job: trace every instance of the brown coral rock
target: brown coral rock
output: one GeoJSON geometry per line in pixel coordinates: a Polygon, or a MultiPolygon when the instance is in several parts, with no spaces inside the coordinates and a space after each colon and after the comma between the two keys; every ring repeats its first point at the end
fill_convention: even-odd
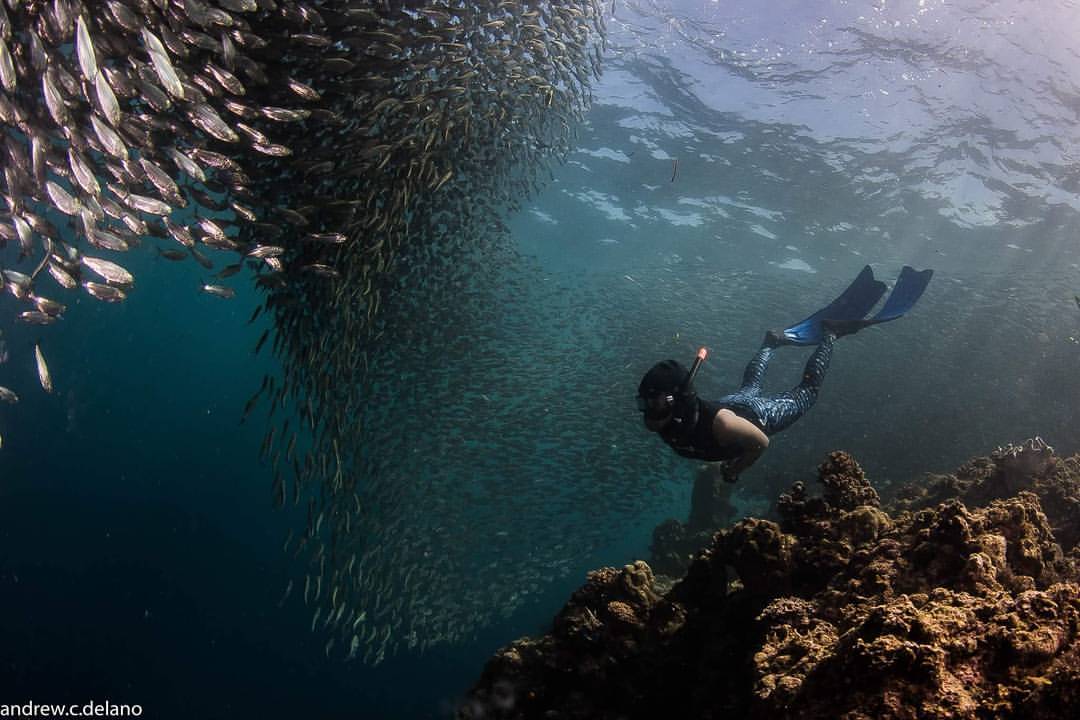
{"type": "Polygon", "coordinates": [[[459,718],[588,718],[598,720],[671,718],[1080,718],[1080,549],[1063,554],[1056,531],[1075,539],[1080,520],[1058,507],[1046,512],[1041,498],[1079,498],[1080,461],[1048,461],[1042,452],[1010,468],[1012,488],[1031,488],[1004,494],[994,478],[1001,464],[974,461],[944,485],[961,488],[963,497],[986,499],[980,505],[956,499],[924,505],[908,496],[891,514],[882,508],[859,465],[848,455],[834,452],[818,470],[823,494],[814,498],[800,482],[778,503],[782,522],[747,518],[722,531],[693,559],[686,576],[661,598],[645,563],[593,573],[556,619],[553,633],[537,640],[522,640],[501,651],[489,664],[459,718]],[[1042,473],[1028,481],[1015,474],[1021,467],[1042,473]]]}

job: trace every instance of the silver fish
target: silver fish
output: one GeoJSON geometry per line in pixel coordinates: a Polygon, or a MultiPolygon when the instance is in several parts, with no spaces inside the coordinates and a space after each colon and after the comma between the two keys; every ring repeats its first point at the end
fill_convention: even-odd
{"type": "Polygon", "coordinates": [[[185,90],[168,56],[167,51],[158,38],[149,29],[142,27],[141,34],[154,68],[166,91],[174,97],[181,100],[185,98],[185,90]]]}
{"type": "Polygon", "coordinates": [[[206,104],[198,104],[188,108],[188,116],[191,122],[208,134],[224,142],[236,142],[240,139],[235,131],[225,123],[213,108],[206,104]]]}
{"type": "Polygon", "coordinates": [[[53,384],[50,373],[43,354],[38,344],[35,344],[34,349],[38,376],[41,386],[46,393],[53,393],[53,384]]]}
{"type": "Polygon", "coordinates": [[[321,99],[321,94],[312,87],[290,77],[287,81],[287,86],[289,90],[303,100],[310,101],[317,101],[321,99]]]}
{"type": "Polygon", "coordinates": [[[53,80],[53,72],[46,72],[42,74],[42,82],[43,92],[47,108],[50,115],[56,124],[62,127],[66,126],[68,122],[68,111],[62,97],[53,80]]]}
{"type": "Polygon", "coordinates": [[[172,102],[167,93],[158,87],[154,83],[145,81],[141,78],[136,78],[134,82],[137,89],[137,94],[150,105],[152,109],[158,112],[164,112],[168,110],[172,107],[172,102]]]}
{"type": "Polygon", "coordinates": [[[346,242],[347,238],[343,233],[313,233],[305,236],[305,239],[315,242],[330,244],[340,244],[346,242]]]}
{"type": "Polygon", "coordinates": [[[215,65],[211,62],[207,62],[205,66],[206,70],[220,86],[233,95],[242,96],[246,94],[246,89],[237,77],[226,70],[215,65]]]}
{"type": "Polygon", "coordinates": [[[219,25],[223,27],[230,27],[234,24],[233,19],[226,11],[213,7],[207,7],[206,12],[209,23],[213,25],[219,25]]]}
{"type": "Polygon", "coordinates": [[[226,69],[233,70],[236,56],[236,48],[232,39],[228,34],[222,33],[221,38],[222,42],[221,53],[222,62],[226,69]]]}
{"type": "Polygon", "coordinates": [[[133,209],[150,214],[162,216],[167,216],[172,212],[172,208],[168,203],[146,196],[134,193],[129,193],[123,200],[133,209]]]}
{"type": "Polygon", "coordinates": [[[43,43],[37,32],[29,31],[28,37],[30,48],[31,67],[38,73],[44,73],[48,65],[48,57],[43,43]]]}
{"type": "Polygon", "coordinates": [[[236,201],[232,201],[228,204],[236,214],[248,221],[253,223],[257,221],[258,217],[254,210],[236,201]]]}
{"type": "Polygon", "coordinates": [[[48,140],[40,134],[32,133],[30,138],[31,142],[31,157],[32,169],[35,181],[39,186],[44,185],[46,177],[46,157],[48,146],[48,140]]]}
{"type": "Polygon", "coordinates": [[[38,296],[32,296],[31,298],[38,310],[52,316],[57,317],[63,314],[66,309],[64,305],[52,300],[38,296]]]}
{"type": "Polygon", "coordinates": [[[24,311],[18,314],[18,320],[31,324],[47,325],[56,321],[57,317],[40,311],[35,310],[33,311],[24,311]]]}
{"type": "Polygon", "coordinates": [[[122,69],[118,67],[108,66],[104,66],[100,68],[102,76],[104,75],[110,88],[119,97],[126,99],[134,99],[139,95],[139,91],[129,75],[122,69]]]}
{"type": "Polygon", "coordinates": [[[19,299],[25,299],[31,291],[32,283],[30,276],[15,270],[6,269],[1,272],[5,280],[6,289],[15,297],[19,299]]]}
{"type": "Polygon", "coordinates": [[[52,180],[46,181],[46,190],[55,207],[67,215],[73,216],[78,214],[81,206],[78,200],[69,193],[61,186],[52,180]]]}
{"type": "Polygon", "coordinates": [[[174,181],[164,170],[147,158],[141,157],[140,163],[147,177],[162,196],[174,205],[181,208],[186,207],[187,202],[174,181]]]}
{"type": "Polygon", "coordinates": [[[165,151],[172,159],[177,167],[194,179],[200,182],[205,182],[207,178],[199,164],[183,153],[174,148],[170,148],[165,151]]]}
{"type": "Polygon", "coordinates": [[[110,230],[98,227],[95,227],[87,232],[87,239],[93,245],[100,248],[115,251],[126,251],[130,249],[130,244],[116,233],[110,230]]]}
{"type": "Polygon", "coordinates": [[[29,224],[24,218],[19,215],[14,215],[12,219],[17,233],[22,251],[28,254],[32,251],[33,243],[33,231],[29,224]]]}
{"type": "Polygon", "coordinates": [[[121,119],[121,112],[118,100],[104,73],[100,73],[94,78],[95,95],[99,109],[101,110],[107,120],[115,127],[119,127],[121,119]]]}
{"type": "Polygon", "coordinates": [[[127,270],[121,266],[108,260],[88,256],[84,256],[80,259],[90,270],[101,277],[109,283],[116,285],[132,285],[134,282],[134,276],[127,270]]]}
{"type": "Polygon", "coordinates": [[[167,233],[180,244],[188,248],[192,248],[195,244],[195,240],[191,232],[187,226],[174,224],[167,216],[164,221],[167,233]]]}
{"type": "Polygon", "coordinates": [[[266,258],[279,256],[285,252],[285,248],[281,246],[263,245],[258,245],[248,253],[248,257],[259,258],[266,258]]]}
{"type": "Polygon", "coordinates": [[[47,268],[48,271],[57,283],[66,289],[74,289],[77,285],[77,280],[61,266],[55,263],[50,262],[47,268]]]}
{"type": "Polygon", "coordinates": [[[177,35],[165,24],[161,24],[158,28],[163,44],[173,55],[183,59],[190,55],[190,51],[188,47],[181,38],[177,35]]]}
{"type": "Polygon", "coordinates": [[[102,284],[91,281],[84,281],[83,286],[89,294],[97,299],[107,302],[118,302],[126,299],[126,293],[122,290],[110,285],[102,284]]]}
{"type": "Polygon", "coordinates": [[[197,223],[202,231],[206,234],[207,238],[210,238],[220,243],[227,243],[231,244],[224,230],[218,224],[207,218],[198,218],[197,223]]]}
{"type": "Polygon", "coordinates": [[[270,142],[268,137],[258,130],[242,122],[237,122],[235,128],[255,143],[258,144],[269,144],[270,142]]]}
{"type": "Polygon", "coordinates": [[[229,287],[213,284],[205,283],[200,288],[204,293],[226,299],[231,299],[235,297],[235,290],[229,287]]]}
{"type": "Polygon", "coordinates": [[[303,271],[308,272],[318,276],[336,278],[340,275],[339,271],[328,265],[320,263],[312,263],[299,267],[303,271]]]}
{"type": "MultiPolygon", "coordinates": [[[[100,195],[100,185],[95,174],[83,156],[73,147],[68,147],[68,154],[69,166],[76,182],[88,195],[95,196],[100,195]]],[[[99,204],[97,209],[102,209],[99,204]]]]}
{"type": "Polygon", "coordinates": [[[255,12],[258,8],[258,4],[256,0],[218,0],[218,4],[226,10],[234,12],[255,12]]]}
{"type": "Polygon", "coordinates": [[[311,115],[309,110],[300,110],[269,106],[260,108],[260,112],[265,118],[279,122],[293,122],[305,119],[311,115]]]}
{"type": "Polygon", "coordinates": [[[289,597],[292,591],[293,587],[293,581],[290,577],[285,590],[281,599],[279,600],[278,607],[282,607],[289,597]]]}
{"type": "Polygon", "coordinates": [[[3,39],[0,39],[0,83],[7,92],[14,92],[17,84],[17,77],[13,60],[7,45],[3,39]]]}
{"type": "Polygon", "coordinates": [[[84,77],[90,81],[95,81],[99,74],[94,47],[84,18],[81,14],[76,21],[75,49],[77,58],[84,77]]]}
{"type": "Polygon", "coordinates": [[[95,115],[90,116],[91,124],[94,134],[97,138],[106,152],[115,157],[121,160],[128,160],[128,151],[126,146],[118,134],[110,127],[103,122],[95,115]]]}
{"type": "Polygon", "coordinates": [[[254,150],[268,156],[277,157],[286,157],[292,155],[292,150],[286,146],[278,144],[262,145],[255,142],[252,146],[254,150]]]}
{"type": "Polygon", "coordinates": [[[138,16],[126,5],[118,0],[106,0],[106,4],[116,24],[125,30],[131,33],[137,33],[142,29],[143,25],[138,16]]]}
{"type": "Polygon", "coordinates": [[[11,390],[3,386],[0,386],[0,400],[12,404],[17,403],[19,399],[17,394],[11,390]]]}
{"type": "Polygon", "coordinates": [[[190,150],[190,156],[198,162],[215,169],[233,171],[239,171],[240,167],[237,163],[226,155],[202,148],[197,147],[190,150]]]}

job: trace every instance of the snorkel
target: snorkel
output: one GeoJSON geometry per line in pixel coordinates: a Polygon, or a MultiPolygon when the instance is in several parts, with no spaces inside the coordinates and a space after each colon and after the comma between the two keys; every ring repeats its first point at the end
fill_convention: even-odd
{"type": "Polygon", "coordinates": [[[704,360],[706,359],[708,352],[705,347],[701,347],[697,352],[695,359],[690,369],[686,380],[684,384],[683,393],[689,393],[693,392],[692,388],[694,379],[704,360]]]}
{"type": "Polygon", "coordinates": [[[672,417],[675,428],[691,428],[695,426],[698,420],[698,414],[699,410],[696,393],[693,388],[693,381],[708,353],[706,347],[701,347],[698,351],[686,378],[674,399],[672,417]]]}

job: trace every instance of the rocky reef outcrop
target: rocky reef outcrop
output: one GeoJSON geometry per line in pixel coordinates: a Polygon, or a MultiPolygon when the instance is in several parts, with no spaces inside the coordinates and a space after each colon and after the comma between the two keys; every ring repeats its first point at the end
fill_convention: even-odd
{"type": "Polygon", "coordinates": [[[458,719],[519,718],[614,720],[637,718],[1063,718],[1080,716],[1080,503],[1080,457],[1059,459],[1045,443],[1030,441],[969,462],[952,475],[937,476],[903,489],[885,505],[853,457],[841,452],[831,453],[818,470],[819,489],[812,492],[800,480],[777,500],[777,520],[746,518],[716,532],[690,563],[684,576],[664,592],[646,562],[594,571],[557,616],[549,634],[514,642],[494,655],[458,712],[458,719]]]}

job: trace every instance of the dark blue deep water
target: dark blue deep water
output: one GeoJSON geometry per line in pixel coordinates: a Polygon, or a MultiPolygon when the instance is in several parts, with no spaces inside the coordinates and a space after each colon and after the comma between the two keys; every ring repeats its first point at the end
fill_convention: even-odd
{"type": "MultiPolygon", "coordinates": [[[[639,376],[654,362],[670,356],[687,363],[701,344],[712,350],[697,386],[707,396],[730,391],[765,330],[800,319],[832,297],[868,262],[888,281],[906,264],[937,271],[925,298],[907,318],[841,341],[821,400],[810,416],[782,435],[735,490],[746,512],[767,512],[777,489],[808,475],[832,448],[852,451],[880,487],[952,468],[1005,443],[1040,434],[1061,453],[1077,452],[1080,351],[1080,197],[1078,193],[1080,55],[1073,2],[775,2],[615,3],[603,75],[573,151],[540,194],[507,220],[523,260],[506,292],[507,324],[487,342],[524,348],[502,371],[525,409],[546,414],[544,423],[513,422],[490,447],[491,464],[465,466],[420,437],[415,450],[446,479],[416,496],[506,486],[522,501],[502,516],[476,503],[455,517],[470,535],[527,526],[481,577],[466,569],[449,584],[463,598],[483,600],[501,577],[518,584],[525,566],[536,579],[491,620],[422,655],[406,650],[376,668],[324,655],[325,636],[309,631],[310,615],[294,596],[280,605],[283,587],[304,568],[281,550],[284,536],[304,518],[271,506],[269,469],[257,457],[265,426],[259,416],[239,425],[241,408],[276,361],[250,352],[266,325],[246,323],[260,297],[249,287],[228,301],[198,293],[199,267],[169,263],[147,249],[129,254],[137,288],[126,303],[110,306],[73,293],[62,324],[42,329],[12,324],[14,299],[0,296],[0,330],[11,359],[0,366],[0,383],[19,392],[21,403],[0,409],[0,703],[137,702],[151,718],[445,718],[495,649],[521,635],[540,632],[590,568],[646,557],[651,528],[665,517],[685,517],[694,464],[676,459],[642,429],[631,404],[639,376]],[[47,396],[36,385],[33,344],[48,356],[57,391],[47,396]],[[606,452],[618,456],[620,473],[596,478],[606,452]],[[535,456],[536,466],[501,468],[505,457],[535,456]],[[580,487],[590,503],[564,512],[580,487]]],[[[767,385],[777,390],[795,384],[806,354],[792,349],[777,358],[767,385]]],[[[474,327],[476,357],[491,350],[474,327]]]]}

